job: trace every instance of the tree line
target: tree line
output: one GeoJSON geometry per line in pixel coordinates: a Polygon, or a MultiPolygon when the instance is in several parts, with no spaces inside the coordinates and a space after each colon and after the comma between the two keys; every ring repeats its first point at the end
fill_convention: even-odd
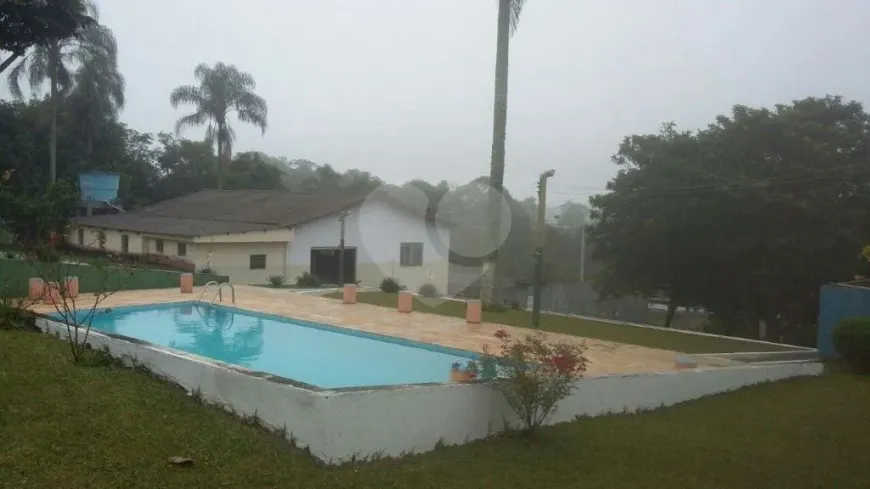
{"type": "MultiPolygon", "coordinates": [[[[736,107],[699,131],[684,131],[669,123],[658,133],[627,136],[612,159],[618,171],[605,190],[590,200],[591,211],[581,202],[568,202],[547,227],[545,279],[552,282],[590,281],[605,298],[623,296],[664,297],[669,301],[668,325],[678,307],[702,308],[711,313],[719,332],[811,344],[817,314],[819,285],[870,274],[857,252],[870,241],[866,212],[870,203],[869,118],[861,104],[830,95],[766,108],[736,107]],[[585,275],[580,277],[580,253],[583,248],[588,256],[585,275]]],[[[268,106],[255,92],[254,77],[230,64],[200,65],[194,69],[195,84],[178,87],[169,94],[167,104],[195,109],[179,119],[174,132],[141,133],[118,120],[124,104],[124,79],[117,69],[118,45],[91,3],[71,0],[45,4],[0,0],[0,50],[8,53],[0,63],[18,100],[0,103],[0,165],[10,206],[46,195],[69,195],[46,184],[69,185],[80,172],[98,170],[121,173],[120,204],[130,209],[208,188],[366,193],[384,183],[377,176],[361,170],[338,171],[328,165],[254,152],[233,153],[232,117],[266,131],[268,106]],[[205,139],[187,140],[180,133],[189,127],[205,127],[205,139]],[[26,80],[34,97],[25,101],[22,86],[26,80]]],[[[536,208],[534,199],[517,200],[503,187],[508,41],[525,2],[500,0],[492,162],[489,174],[462,185],[414,180],[399,187],[421,191],[433,207],[439,205],[459,223],[454,239],[468,243],[484,240],[504,224],[495,199],[501,194],[510,210],[510,231],[496,254],[452,257],[458,263],[489,263],[481,295],[494,296],[488,289],[498,282],[527,282],[531,278],[532,230],[536,208]]],[[[33,215],[37,206],[18,215],[33,215]]],[[[8,221],[12,206],[2,216],[8,221]]]]}

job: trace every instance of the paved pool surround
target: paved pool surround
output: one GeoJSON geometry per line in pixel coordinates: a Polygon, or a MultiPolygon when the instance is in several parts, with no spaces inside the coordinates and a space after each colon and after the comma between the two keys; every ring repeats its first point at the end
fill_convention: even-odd
{"type": "MultiPolygon", "coordinates": [[[[481,352],[485,344],[497,349],[498,343],[493,334],[500,328],[517,337],[529,334],[531,330],[487,322],[468,324],[465,319],[421,312],[401,313],[395,309],[366,304],[345,304],[340,300],[299,293],[286,289],[274,289],[253,286],[235,285],[237,307],[248,311],[271,314],[304,321],[326,324],[363,332],[378,334],[473,352],[481,352]]],[[[587,375],[653,372],[675,369],[675,353],[672,351],[556,333],[546,333],[551,340],[583,344],[588,362],[587,375]]],[[[99,308],[155,304],[196,300],[203,289],[197,286],[192,293],[183,294],[177,289],[123,291],[115,293],[101,301],[99,308]]],[[[54,305],[41,304],[32,308],[35,312],[55,313],[54,305]]],[[[713,366],[722,364],[722,359],[701,360],[702,365],[713,366]]],[[[213,286],[203,299],[209,302],[216,291],[213,286]]],[[[86,304],[87,294],[78,299],[80,304],[86,304]]],[[[231,305],[226,296],[223,305],[231,305]]]]}
{"type": "MultiPolygon", "coordinates": [[[[487,384],[429,384],[366,388],[322,389],[262,372],[257,372],[131,338],[91,331],[88,342],[95,348],[107,347],[114,356],[135,362],[191,391],[198,390],[207,399],[243,415],[256,415],[266,427],[285,430],[299,445],[308,447],[314,456],[328,463],[341,463],[354,457],[393,456],[430,451],[438,444],[460,444],[487,437],[505,429],[504,423],[515,424],[517,419],[499,393],[487,384]]],[[[755,384],[802,376],[818,375],[824,370],[820,363],[807,359],[772,361],[754,364],[732,362],[723,367],[700,366],[696,368],[675,370],[674,352],[668,352],[667,368],[656,370],[654,365],[642,372],[593,374],[577,380],[575,392],[562,402],[547,422],[551,424],[572,421],[577,417],[649,410],[755,384]]],[[[138,298],[124,298],[122,293],[111,296],[100,307],[191,300],[190,294],[175,294],[175,300],[155,300],[156,290],[147,295],[137,290],[138,298]]],[[[67,336],[66,326],[43,316],[36,325],[46,333],[67,336]]],[[[292,294],[307,300],[329,301],[300,294],[292,294]]],[[[364,305],[343,306],[340,301],[330,301],[340,307],[359,307],[364,305]]],[[[412,317],[416,314],[396,313],[397,317],[412,317]]]]}

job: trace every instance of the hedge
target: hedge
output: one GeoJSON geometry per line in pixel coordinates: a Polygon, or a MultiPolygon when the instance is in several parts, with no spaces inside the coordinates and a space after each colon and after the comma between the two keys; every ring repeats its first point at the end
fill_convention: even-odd
{"type": "MultiPolygon", "coordinates": [[[[132,290],[174,288],[179,287],[181,271],[159,270],[139,268],[122,268],[114,267],[103,269],[83,263],[78,264],[48,265],[54,267],[63,266],[67,275],[79,277],[79,292],[94,292],[104,287],[110,290],[132,290]]],[[[36,267],[45,267],[44,263],[12,259],[0,259],[0,297],[23,297],[27,295],[29,278],[41,276],[36,267]]],[[[228,276],[194,273],[194,285],[200,286],[210,281],[228,282],[228,276]]]]}

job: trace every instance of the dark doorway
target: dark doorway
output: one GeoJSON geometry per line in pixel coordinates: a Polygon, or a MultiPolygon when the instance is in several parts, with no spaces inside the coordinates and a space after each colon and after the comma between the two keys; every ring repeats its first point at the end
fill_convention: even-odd
{"type": "MultiPolygon", "coordinates": [[[[338,284],[339,280],[339,262],[340,251],[338,247],[332,248],[312,248],[310,252],[310,268],[311,274],[318,278],[321,282],[328,284],[338,284]]],[[[345,283],[352,283],[356,281],[356,248],[350,247],[345,247],[344,272],[344,279],[345,283]]]]}

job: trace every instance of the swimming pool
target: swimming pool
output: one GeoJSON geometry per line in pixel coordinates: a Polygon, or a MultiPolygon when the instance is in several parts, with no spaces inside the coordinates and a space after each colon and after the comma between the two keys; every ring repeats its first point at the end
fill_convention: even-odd
{"type": "Polygon", "coordinates": [[[92,322],[92,330],[117,334],[290,379],[325,389],[447,382],[452,362],[464,362],[475,357],[475,353],[342,328],[242,310],[234,307],[193,302],[111,308],[97,311],[92,322]]]}

